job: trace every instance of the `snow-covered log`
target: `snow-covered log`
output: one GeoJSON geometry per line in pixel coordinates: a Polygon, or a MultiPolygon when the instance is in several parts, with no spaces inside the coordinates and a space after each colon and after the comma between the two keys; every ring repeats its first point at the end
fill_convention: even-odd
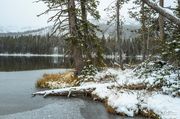
{"type": "Polygon", "coordinates": [[[145,4],[146,2],[146,4],[157,12],[171,21],[175,24],[180,25],[180,18],[179,18],[165,10],[165,9],[154,3],[149,0],[142,0],[145,4]]]}
{"type": "Polygon", "coordinates": [[[34,95],[32,96],[40,95],[44,95],[44,97],[48,96],[49,95],[57,95],[70,97],[71,94],[78,94],[76,95],[81,94],[85,94],[90,93],[96,89],[98,87],[108,86],[112,86],[114,84],[108,83],[104,83],[106,84],[95,84],[87,86],[72,87],[59,89],[50,90],[37,92],[32,94],[34,95]]]}
{"type": "Polygon", "coordinates": [[[89,93],[93,91],[94,89],[95,91],[95,87],[88,87],[90,88],[86,87],[72,87],[70,88],[66,88],[54,90],[42,91],[34,93],[33,92],[33,96],[38,95],[44,95],[44,97],[48,96],[49,95],[57,95],[70,97],[71,94],[87,94],[89,91],[89,93]]]}

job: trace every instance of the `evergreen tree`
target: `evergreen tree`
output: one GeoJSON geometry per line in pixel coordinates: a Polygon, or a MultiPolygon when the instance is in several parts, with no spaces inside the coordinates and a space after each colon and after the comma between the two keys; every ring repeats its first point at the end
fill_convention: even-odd
{"type": "Polygon", "coordinates": [[[54,21],[54,33],[59,32],[57,33],[63,32],[63,37],[67,42],[69,46],[70,51],[69,51],[74,60],[74,64],[77,71],[79,73],[83,66],[84,60],[84,56],[89,58],[91,58],[91,53],[93,52],[98,56],[97,59],[101,61],[103,57],[102,56],[102,49],[99,43],[100,43],[98,38],[96,35],[97,26],[94,25],[87,20],[87,15],[88,13],[92,15],[95,19],[99,19],[101,17],[100,16],[97,10],[98,1],[96,0],[82,0],[78,1],[72,0],[63,0],[59,1],[55,0],[40,0],[42,1],[47,4],[47,5],[49,9],[42,14],[47,13],[51,11],[56,11],[57,13],[48,20],[50,21],[54,21]],[[77,3],[79,4],[74,4],[77,3]]]}
{"type": "Polygon", "coordinates": [[[136,0],[135,2],[134,0],[134,4],[137,6],[132,8],[132,11],[129,11],[131,17],[134,18],[141,23],[141,28],[138,33],[140,34],[139,40],[140,39],[141,39],[142,51],[141,51],[143,58],[143,60],[145,60],[147,55],[152,54],[152,52],[150,52],[154,50],[154,48],[159,44],[153,45],[151,45],[153,41],[154,43],[156,39],[158,39],[159,35],[155,35],[158,34],[158,24],[157,20],[158,18],[156,17],[157,15],[154,10],[150,9],[144,2],[140,0],[136,0]],[[137,9],[140,9],[140,12],[137,11],[137,9]]]}
{"type": "MultiPolygon", "coordinates": [[[[162,55],[164,58],[165,59],[173,63],[178,66],[180,66],[180,59],[179,61],[180,57],[180,26],[172,23],[171,22],[167,22],[166,27],[166,33],[167,39],[165,43],[163,44],[162,49],[162,55]]],[[[180,1],[178,1],[178,4],[175,10],[174,11],[175,14],[179,17],[180,17],[180,1]]]]}

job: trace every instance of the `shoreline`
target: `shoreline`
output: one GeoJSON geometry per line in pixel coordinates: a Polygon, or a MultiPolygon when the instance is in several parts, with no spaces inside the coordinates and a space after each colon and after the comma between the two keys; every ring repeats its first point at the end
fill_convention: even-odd
{"type": "Polygon", "coordinates": [[[46,79],[46,82],[41,81],[47,84],[46,86],[52,90],[41,91],[32,94],[35,95],[42,95],[45,97],[53,95],[58,96],[63,96],[70,97],[71,95],[75,96],[81,94],[85,95],[89,95],[93,100],[97,100],[103,102],[108,112],[114,113],[120,115],[126,116],[133,117],[140,114],[146,117],[158,119],[157,118],[167,119],[172,118],[180,118],[180,114],[178,105],[180,105],[180,100],[178,91],[171,90],[172,87],[170,87],[163,82],[167,82],[172,83],[174,87],[174,83],[177,82],[177,88],[178,84],[178,80],[175,79],[179,77],[178,76],[177,72],[172,71],[172,66],[168,66],[158,67],[153,70],[151,70],[151,66],[153,69],[158,64],[151,62],[147,64],[142,64],[134,70],[130,69],[123,70],[110,68],[104,69],[93,76],[91,75],[83,76],[79,76],[81,80],[78,80],[74,83],[67,81],[72,77],[64,78],[62,83],[61,76],[58,80],[53,80],[54,76],[52,77],[47,75],[40,80],[46,79]],[[150,74],[143,72],[147,72],[147,69],[151,71],[150,74]],[[165,75],[159,79],[159,74],[165,75]],[[147,65],[150,69],[143,67],[147,65]],[[161,73],[165,71],[165,74],[161,73]],[[48,76],[49,79],[45,77],[48,76]]]}
{"type": "Polygon", "coordinates": [[[82,119],[86,118],[84,116],[88,117],[89,114],[94,116],[95,118],[102,119],[119,119],[114,115],[108,114],[104,108],[104,106],[102,105],[89,100],[77,99],[79,98],[68,99],[64,97],[49,97],[45,99],[41,96],[38,96],[35,98],[32,97],[31,94],[36,91],[40,91],[40,89],[35,88],[34,84],[37,80],[39,78],[45,73],[57,73],[61,72],[62,73],[68,70],[54,69],[50,69],[52,70],[35,70],[31,71],[9,72],[0,72],[0,78],[1,76],[0,83],[0,92],[1,96],[0,101],[0,119],[31,119],[50,118],[48,117],[50,114],[53,119],[58,119],[62,117],[62,119],[73,119],[75,118],[82,119]],[[88,107],[92,107],[87,110],[85,109],[88,107]],[[97,114],[99,113],[103,114],[100,116],[97,114]]]}

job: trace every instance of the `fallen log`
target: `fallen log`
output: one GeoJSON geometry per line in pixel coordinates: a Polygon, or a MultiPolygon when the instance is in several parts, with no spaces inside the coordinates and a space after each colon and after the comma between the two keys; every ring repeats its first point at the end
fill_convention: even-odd
{"type": "Polygon", "coordinates": [[[146,89],[146,85],[144,84],[136,84],[124,85],[120,86],[122,85],[117,85],[117,83],[105,83],[103,84],[92,84],[87,86],[87,85],[85,86],[71,87],[59,89],[48,90],[42,91],[37,92],[32,94],[34,96],[39,95],[43,95],[45,97],[50,95],[65,96],[70,97],[72,93],[73,94],[75,95],[86,94],[91,94],[91,92],[92,92],[97,88],[106,87],[110,89],[114,87],[116,87],[122,89],[138,90],[146,89]]]}
{"type": "Polygon", "coordinates": [[[44,91],[40,91],[32,94],[33,96],[40,95],[44,95],[44,97],[48,96],[49,95],[53,95],[66,96],[67,94],[67,97],[70,97],[71,94],[83,94],[90,93],[96,89],[97,87],[106,86],[110,86],[114,84],[112,83],[107,83],[103,84],[97,84],[86,86],[73,87],[58,89],[44,91]]]}
{"type": "Polygon", "coordinates": [[[84,94],[89,93],[95,90],[95,88],[85,88],[75,87],[71,87],[73,88],[68,88],[62,89],[52,90],[39,92],[33,93],[33,96],[39,95],[43,95],[45,97],[50,95],[54,95],[65,96],[70,97],[72,93],[73,94],[84,94]]]}

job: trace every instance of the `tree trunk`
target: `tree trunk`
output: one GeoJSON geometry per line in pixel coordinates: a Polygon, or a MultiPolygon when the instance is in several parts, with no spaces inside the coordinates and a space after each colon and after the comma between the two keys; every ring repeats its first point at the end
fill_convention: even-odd
{"type": "Polygon", "coordinates": [[[147,41],[146,50],[147,48],[146,53],[148,57],[150,53],[150,48],[149,50],[150,46],[150,28],[148,26],[147,33],[148,33],[147,36],[147,41]]]}
{"type": "Polygon", "coordinates": [[[156,4],[152,2],[151,2],[148,0],[142,0],[145,4],[146,2],[146,4],[157,12],[171,21],[175,24],[179,25],[180,27],[180,18],[177,17],[169,13],[160,7],[156,4]]]}
{"type": "Polygon", "coordinates": [[[117,41],[120,43],[119,46],[120,44],[119,51],[120,65],[122,70],[124,68],[123,65],[122,51],[122,46],[121,42],[122,44],[121,40],[123,40],[119,37],[123,34],[120,33],[120,0],[117,0],[117,41]]]}
{"type": "Polygon", "coordinates": [[[69,28],[71,37],[76,37],[77,35],[77,31],[76,24],[77,22],[76,17],[76,13],[75,9],[76,11],[75,6],[75,1],[73,0],[68,0],[68,8],[69,12],[68,10],[69,20],[69,28]]]}
{"type": "MultiPolygon", "coordinates": [[[[164,30],[164,18],[160,13],[159,16],[159,24],[160,36],[160,40],[163,41],[164,41],[164,33],[165,35],[164,30]]],[[[160,4],[158,4],[162,7],[164,7],[164,0],[160,0],[160,4]]]]}
{"type": "Polygon", "coordinates": [[[68,0],[68,6],[69,12],[68,10],[69,18],[69,27],[70,33],[72,40],[72,56],[75,64],[76,74],[79,74],[83,66],[83,61],[80,47],[78,43],[78,36],[77,23],[76,12],[75,5],[75,1],[73,0],[68,0]]]}
{"type": "MultiPolygon", "coordinates": [[[[83,34],[83,38],[85,41],[87,48],[91,48],[90,45],[91,47],[91,43],[89,38],[88,37],[88,25],[87,21],[88,23],[87,16],[87,9],[86,8],[87,0],[80,0],[81,6],[81,12],[82,24],[83,34]]],[[[87,54],[86,52],[86,56],[88,60],[93,58],[91,58],[91,54],[90,50],[86,50],[87,54]]]]}
{"type": "Polygon", "coordinates": [[[83,27],[84,37],[86,39],[88,32],[87,19],[87,15],[86,4],[87,4],[86,0],[80,0],[81,4],[81,11],[82,15],[81,15],[83,27]]]}
{"type": "Polygon", "coordinates": [[[142,21],[141,20],[142,24],[142,33],[143,47],[143,62],[146,58],[146,54],[147,46],[146,44],[148,43],[146,43],[147,41],[145,37],[146,30],[145,32],[146,28],[145,30],[145,18],[144,5],[145,5],[143,1],[142,3],[142,9],[141,7],[142,13],[142,19],[141,17],[142,21]]]}

